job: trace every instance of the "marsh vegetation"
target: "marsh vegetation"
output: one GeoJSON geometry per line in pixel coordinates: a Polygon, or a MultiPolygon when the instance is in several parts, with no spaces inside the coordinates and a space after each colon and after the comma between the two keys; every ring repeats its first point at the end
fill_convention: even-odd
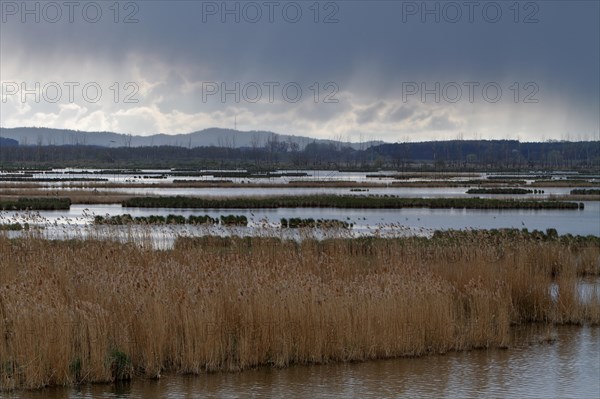
{"type": "Polygon", "coordinates": [[[294,364],[308,364],[434,354],[480,348],[511,347],[510,332],[513,325],[527,323],[600,324],[600,300],[596,294],[582,296],[577,285],[583,276],[600,276],[600,245],[598,237],[558,236],[555,231],[539,232],[506,231],[437,233],[431,238],[405,238],[313,239],[309,228],[301,241],[255,237],[180,237],[171,250],[157,250],[150,247],[105,240],[48,241],[33,235],[14,240],[0,235],[0,360],[0,388],[4,390],[159,376],[162,372],[191,373],[240,370],[261,366],[283,367],[294,364]]]}
{"type": "Polygon", "coordinates": [[[308,196],[250,197],[209,198],[177,196],[173,197],[136,197],[123,201],[123,207],[142,208],[216,208],[220,209],[229,208],[245,209],[276,208],[331,208],[364,209],[439,208],[492,209],[581,209],[584,205],[573,202],[504,199],[462,198],[406,198],[384,195],[351,196],[347,195],[310,195],[308,196]]]}

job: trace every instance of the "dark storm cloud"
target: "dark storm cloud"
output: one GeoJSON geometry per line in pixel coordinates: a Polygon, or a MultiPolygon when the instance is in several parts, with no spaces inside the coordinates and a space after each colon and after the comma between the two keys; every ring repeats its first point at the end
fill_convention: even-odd
{"type": "MultiPolygon", "coordinates": [[[[358,124],[376,121],[382,106],[387,103],[387,120],[399,122],[411,115],[410,108],[401,102],[403,82],[425,82],[430,86],[437,82],[501,82],[505,100],[514,96],[508,87],[513,83],[537,82],[540,101],[557,106],[561,103],[577,104],[577,116],[586,120],[585,126],[597,129],[600,83],[599,1],[551,1],[521,2],[515,10],[513,2],[478,2],[471,15],[464,2],[450,2],[353,1],[320,2],[318,17],[310,2],[296,2],[285,16],[282,9],[290,2],[278,2],[271,20],[265,2],[257,2],[263,16],[255,23],[248,21],[257,14],[243,2],[137,1],[134,17],[138,23],[120,23],[132,9],[122,9],[116,24],[106,2],[101,4],[104,15],[98,23],[89,23],[76,13],[72,24],[64,18],[57,23],[20,23],[18,16],[3,15],[0,43],[3,81],[11,79],[7,71],[24,70],[33,75],[47,73],[50,68],[56,75],[79,63],[85,64],[91,77],[106,72],[122,79],[133,79],[126,68],[129,63],[137,63],[141,74],[157,84],[149,91],[162,99],[160,109],[193,113],[198,110],[202,81],[233,82],[298,82],[304,89],[304,98],[311,98],[310,84],[336,82],[341,95],[354,99],[355,104],[338,107],[339,112],[354,112],[358,124]],[[221,23],[221,7],[240,8],[240,22],[236,23],[234,14],[228,14],[226,23],[221,23]],[[299,6],[303,15],[296,24],[288,20],[299,6]],[[423,5],[439,12],[422,15],[423,5]],[[491,21],[497,7],[502,14],[496,22],[491,21]],[[106,69],[102,72],[93,69],[95,63],[106,69]],[[334,23],[322,23],[329,16],[334,23]],[[460,8],[461,18],[454,12],[460,8]]],[[[227,101],[216,104],[200,104],[203,110],[241,105],[227,101]]],[[[452,129],[452,122],[439,120],[431,125],[452,129]]],[[[466,103],[464,97],[459,104],[445,104],[451,111],[466,103]]],[[[287,108],[272,106],[271,112],[287,108]]],[[[318,114],[331,114],[331,108],[318,114]]]]}

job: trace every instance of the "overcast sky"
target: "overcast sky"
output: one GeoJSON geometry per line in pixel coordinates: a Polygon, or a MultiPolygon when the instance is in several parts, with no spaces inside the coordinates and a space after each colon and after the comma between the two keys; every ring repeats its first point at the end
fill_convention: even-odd
{"type": "Polygon", "coordinates": [[[518,138],[525,141],[555,139],[598,139],[600,127],[600,1],[471,2],[343,1],[251,2],[157,1],[114,2],[12,2],[2,0],[0,33],[1,127],[40,126],[96,131],[103,130],[146,135],[156,133],[184,133],[212,127],[264,130],[323,138],[378,139],[392,142],[463,138],[518,138]]]}

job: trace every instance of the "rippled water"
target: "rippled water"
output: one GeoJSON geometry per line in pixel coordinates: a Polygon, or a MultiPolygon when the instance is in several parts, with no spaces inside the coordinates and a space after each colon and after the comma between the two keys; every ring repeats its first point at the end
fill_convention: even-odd
{"type": "Polygon", "coordinates": [[[270,369],[266,368],[235,373],[223,373],[188,376],[168,375],[157,381],[137,380],[130,384],[116,385],[88,385],[77,388],[62,388],[8,395],[7,398],[39,399],[121,398],[125,399],[142,398],[281,398],[477,398],[485,397],[544,398],[600,398],[600,327],[562,327],[554,329],[539,326],[534,328],[529,327],[516,334],[514,346],[507,350],[480,350],[423,357],[313,366],[296,366],[285,369],[270,369]],[[549,336],[554,342],[544,342],[549,336]]]}

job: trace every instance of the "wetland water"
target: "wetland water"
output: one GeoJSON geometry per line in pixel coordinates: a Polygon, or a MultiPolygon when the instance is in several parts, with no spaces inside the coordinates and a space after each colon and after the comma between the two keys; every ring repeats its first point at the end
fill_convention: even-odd
{"type": "MultiPolygon", "coordinates": [[[[128,384],[93,384],[72,388],[53,388],[36,391],[0,394],[0,398],[20,399],[147,398],[240,398],[251,397],[302,398],[306,397],[347,398],[448,397],[452,398],[487,397],[550,398],[600,398],[600,327],[558,327],[548,331],[546,327],[518,331],[509,350],[481,350],[423,357],[313,366],[296,366],[285,369],[264,368],[237,373],[220,373],[195,376],[165,375],[158,381],[138,380],[128,384]],[[552,342],[540,343],[550,337],[552,342]]],[[[265,224],[273,232],[280,219],[289,217],[336,219],[355,223],[351,235],[375,234],[381,229],[393,233],[426,235],[437,229],[466,229],[523,228],[543,230],[555,227],[560,234],[600,235],[600,203],[587,201],[583,210],[484,210],[407,208],[397,210],[375,209],[286,208],[253,210],[243,209],[189,209],[123,208],[119,205],[73,205],[69,211],[27,212],[0,212],[0,223],[20,221],[44,226],[43,234],[52,239],[89,232],[120,229],[127,234],[128,227],[90,227],[94,216],[118,215],[128,213],[134,216],[161,215],[246,215],[250,226],[231,229],[237,234],[257,234],[265,224]]],[[[243,195],[372,194],[412,197],[465,197],[466,188],[410,188],[383,187],[370,188],[368,192],[351,192],[346,188],[256,188],[243,190],[243,195]]],[[[240,195],[241,189],[214,188],[168,189],[146,188],[123,188],[124,192],[142,195],[191,195],[225,197],[240,195]]],[[[176,234],[197,235],[206,233],[209,229],[190,226],[169,226],[162,228],[153,228],[153,235],[168,246],[176,234]]],[[[597,280],[582,282],[578,288],[584,297],[600,296],[597,280]]],[[[544,188],[546,194],[567,194],[571,188],[544,188]]],[[[518,196],[541,198],[545,195],[518,196]]]]}
{"type": "Polygon", "coordinates": [[[547,398],[600,398],[600,327],[561,327],[549,329],[545,327],[528,327],[515,333],[512,346],[508,349],[479,350],[414,358],[405,358],[354,363],[307,366],[295,366],[285,369],[270,369],[266,368],[235,373],[204,374],[199,376],[181,376],[167,375],[157,381],[136,380],[132,383],[121,385],[87,385],[75,388],[55,388],[34,392],[23,392],[5,395],[6,399],[72,399],[95,398],[151,399],[168,398],[380,398],[478,398],[482,397],[547,398]],[[552,342],[540,342],[550,338],[552,342]]]}
{"type": "MultiPolygon", "coordinates": [[[[509,179],[523,180],[528,183],[540,178],[541,172],[533,172],[520,174],[484,173],[476,172],[472,173],[416,172],[407,172],[408,176],[397,179],[392,177],[403,174],[393,170],[373,172],[358,171],[314,170],[275,170],[271,176],[254,175],[253,177],[240,177],[247,171],[243,170],[201,170],[185,172],[168,169],[121,170],[77,169],[66,168],[46,171],[38,171],[31,174],[31,178],[48,180],[41,184],[50,186],[63,185],[58,179],[99,179],[112,183],[141,183],[145,184],[160,183],[168,183],[177,180],[205,181],[226,180],[237,183],[278,184],[292,182],[325,181],[333,182],[338,181],[366,183],[374,183],[383,185],[394,182],[398,182],[457,181],[463,181],[472,179],[483,180],[490,178],[505,177],[509,179]],[[57,179],[54,183],[51,179],[57,179]]],[[[600,181],[600,176],[596,175],[580,176],[576,174],[566,174],[559,172],[544,175],[544,179],[563,180],[569,178],[582,179],[596,182],[600,181]]],[[[0,170],[0,179],[3,174],[0,170]]]]}
{"type": "MultiPolygon", "coordinates": [[[[393,171],[367,172],[344,172],[332,170],[280,170],[272,171],[276,174],[297,173],[305,176],[287,176],[255,177],[251,178],[245,177],[232,177],[227,174],[238,172],[244,173],[246,170],[200,170],[195,173],[177,172],[170,169],[145,169],[137,171],[86,169],[71,169],[67,168],[33,173],[31,178],[40,179],[62,179],[66,178],[89,179],[96,179],[101,178],[113,183],[138,182],[144,183],[155,182],[170,182],[183,179],[187,180],[206,181],[227,179],[237,183],[249,182],[266,184],[273,183],[284,183],[290,181],[343,181],[366,182],[391,182],[395,180],[386,176],[398,173],[393,171]],[[382,177],[373,178],[367,177],[367,175],[377,175],[382,177]]],[[[469,178],[485,178],[486,174],[482,173],[468,174],[469,178]]],[[[428,178],[412,178],[405,181],[432,180],[428,178]]],[[[463,180],[468,177],[451,177],[447,180],[463,180]]],[[[52,182],[46,182],[46,184],[57,184],[52,182]]],[[[440,172],[436,175],[443,176],[440,172]]]]}
{"type": "MultiPolygon", "coordinates": [[[[51,236],[53,231],[61,230],[84,229],[91,224],[95,215],[116,215],[128,213],[134,216],[163,215],[174,214],[187,216],[207,214],[214,217],[231,214],[248,216],[249,227],[236,229],[243,234],[251,234],[260,226],[278,227],[280,219],[293,217],[323,219],[335,219],[354,223],[353,234],[373,234],[380,231],[404,235],[409,234],[427,235],[438,229],[466,229],[525,228],[544,231],[549,228],[556,228],[559,234],[588,235],[600,236],[600,201],[587,201],[583,210],[499,210],[411,208],[397,209],[355,209],[309,208],[249,209],[175,209],[153,208],[124,208],[119,205],[72,205],[70,211],[0,212],[0,223],[27,222],[44,226],[47,233],[51,236]]],[[[192,226],[170,226],[172,232],[179,231],[187,235],[195,235],[205,232],[206,228],[200,228],[192,226]]]]}
{"type": "MultiPolygon", "coordinates": [[[[569,194],[573,187],[559,187],[543,188],[544,194],[504,195],[476,194],[478,195],[467,194],[468,187],[390,187],[386,186],[378,187],[368,187],[366,191],[353,191],[349,188],[323,187],[315,187],[311,188],[299,187],[247,187],[241,188],[213,187],[199,188],[155,187],[149,186],[147,187],[137,187],[97,188],[97,192],[116,192],[124,194],[143,196],[175,196],[230,197],[289,196],[316,195],[357,195],[361,196],[376,195],[385,195],[415,198],[452,198],[456,197],[467,198],[479,197],[484,198],[508,198],[531,199],[543,199],[553,195],[564,195],[569,194]]],[[[75,187],[60,188],[63,189],[79,190],[81,188],[75,187]]],[[[56,190],[56,187],[45,187],[49,190],[56,190]]]]}

